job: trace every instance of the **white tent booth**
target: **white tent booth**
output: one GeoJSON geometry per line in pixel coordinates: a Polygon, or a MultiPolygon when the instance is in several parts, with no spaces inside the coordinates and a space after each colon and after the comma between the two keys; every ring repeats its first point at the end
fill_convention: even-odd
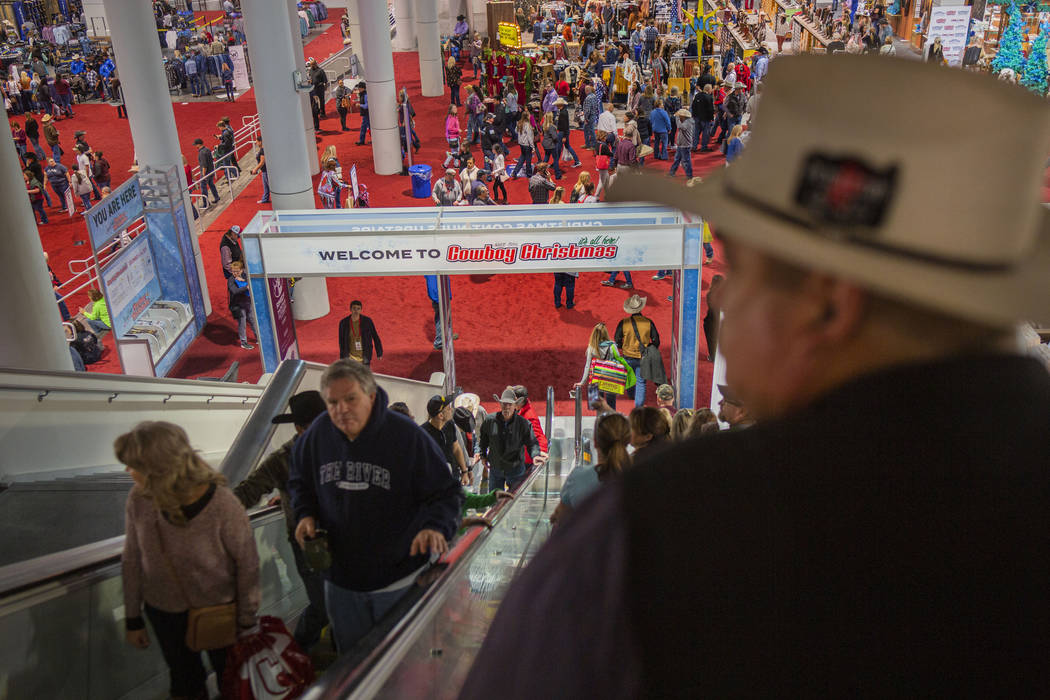
{"type": "Polygon", "coordinates": [[[696,397],[696,377],[700,338],[701,244],[702,222],[669,208],[639,204],[575,204],[484,207],[449,207],[329,209],[258,212],[241,233],[253,299],[263,365],[266,371],[273,372],[281,360],[299,357],[286,280],[297,277],[438,275],[440,321],[444,330],[443,361],[448,391],[455,386],[455,353],[452,333],[448,275],[674,269],[670,365],[667,369],[682,408],[708,404],[708,396],[696,397]]]}

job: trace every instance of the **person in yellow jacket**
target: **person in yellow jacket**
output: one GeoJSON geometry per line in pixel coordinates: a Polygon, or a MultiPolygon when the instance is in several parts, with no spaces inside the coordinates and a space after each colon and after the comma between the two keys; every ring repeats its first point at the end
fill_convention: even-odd
{"type": "MultiPolygon", "coordinates": [[[[648,299],[635,294],[625,301],[623,307],[628,316],[618,323],[614,333],[614,340],[627,364],[634,370],[636,381],[633,393],[636,407],[644,405],[646,394],[646,382],[639,372],[646,346],[652,345],[659,348],[660,342],[659,334],[653,321],[641,313],[648,299]]],[[[628,396],[632,393],[628,388],[628,396]]]]}
{"type": "Polygon", "coordinates": [[[95,289],[88,289],[88,296],[92,303],[81,310],[83,316],[96,334],[111,330],[111,321],[106,302],[99,290],[95,289]]]}

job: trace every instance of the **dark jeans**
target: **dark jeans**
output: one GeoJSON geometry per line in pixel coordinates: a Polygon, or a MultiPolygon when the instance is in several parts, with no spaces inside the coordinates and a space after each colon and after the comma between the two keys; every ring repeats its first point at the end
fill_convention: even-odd
{"type": "Polygon", "coordinates": [[[494,199],[499,199],[499,192],[502,192],[502,199],[506,202],[508,197],[506,188],[501,179],[497,177],[492,181],[492,195],[494,199]]]}
{"type": "Polygon", "coordinates": [[[524,464],[520,464],[514,471],[504,471],[496,467],[490,465],[489,474],[489,492],[505,489],[511,491],[515,490],[524,480],[526,475],[526,470],[524,464]]]}
{"type": "Polygon", "coordinates": [[[565,289],[565,306],[570,309],[574,307],[574,292],[576,277],[568,273],[554,273],[554,304],[556,308],[560,308],[561,304],[562,290],[565,289]]]}
{"type": "Polygon", "coordinates": [[[214,180],[214,176],[211,176],[201,182],[200,186],[201,194],[207,198],[207,188],[210,187],[210,189],[216,202],[220,199],[214,180]]]}
{"type": "MultiPolygon", "coordinates": [[[[581,163],[579,157],[571,145],[570,140],[570,134],[566,133],[561,135],[561,145],[562,149],[567,150],[573,158],[573,163],[577,164],[581,163]]],[[[559,159],[561,155],[559,151],[559,159]]]]}
{"type": "Polygon", "coordinates": [[[44,203],[42,197],[37,199],[30,199],[32,210],[39,215],[41,224],[48,224],[48,219],[44,209],[44,203]]]}
{"type": "Polygon", "coordinates": [[[461,102],[460,91],[460,85],[453,86],[455,87],[450,86],[450,104],[458,106],[462,106],[461,102]]]}
{"type": "Polygon", "coordinates": [[[347,130],[346,119],[348,111],[346,108],[341,107],[337,107],[337,111],[339,118],[340,122],[340,126],[343,131],[347,130]]]}
{"type": "Polygon", "coordinates": [[[529,178],[533,175],[532,157],[533,153],[533,147],[529,146],[520,146],[521,151],[521,155],[511,174],[511,178],[516,178],[523,165],[529,178]]]}
{"type": "Polygon", "coordinates": [[[555,178],[559,178],[564,177],[560,167],[559,161],[561,153],[561,149],[560,144],[556,143],[554,147],[548,150],[544,149],[544,156],[542,162],[547,162],[553,159],[553,167],[555,178]]]}
{"type": "Polygon", "coordinates": [[[691,157],[691,151],[686,148],[680,148],[675,151],[675,157],[669,172],[670,175],[674,175],[680,163],[681,164],[687,177],[692,179],[693,175],[693,171],[691,157]]]}
{"type": "Polygon", "coordinates": [[[664,160],[668,159],[668,132],[654,132],[654,158],[664,160]]]}
{"type": "MultiPolygon", "coordinates": [[[[188,616],[188,612],[170,613],[155,609],[146,604],[145,613],[153,628],[154,633],[170,673],[170,695],[176,696],[194,697],[205,691],[206,675],[200,652],[191,651],[185,644],[188,616]]],[[[212,666],[220,680],[225,666],[227,648],[207,652],[212,666]]]]}
{"type": "Polygon", "coordinates": [[[370,123],[369,116],[367,113],[362,115],[362,119],[360,129],[359,141],[359,145],[365,142],[366,135],[370,129],[370,123]]]}
{"type": "Polygon", "coordinates": [[[293,635],[296,641],[304,651],[308,651],[319,641],[323,627],[329,623],[325,605],[324,588],[324,579],[320,573],[312,571],[306,564],[303,552],[293,537],[290,541],[294,556],[295,565],[304,585],[309,602],[307,607],[300,616],[293,635]]]}

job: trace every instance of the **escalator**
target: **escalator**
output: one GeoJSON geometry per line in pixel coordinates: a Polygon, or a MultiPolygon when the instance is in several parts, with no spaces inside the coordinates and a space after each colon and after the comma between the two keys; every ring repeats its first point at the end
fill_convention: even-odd
{"type": "MultiPolygon", "coordinates": [[[[123,505],[131,480],[111,465],[90,469],[56,470],[46,479],[20,478],[0,494],[0,518],[8,535],[0,551],[16,564],[0,565],[0,699],[38,697],[99,699],[167,697],[167,670],[155,644],[143,652],[125,644],[119,558],[123,547],[123,505]]],[[[452,697],[458,690],[511,579],[549,536],[549,514],[557,504],[561,481],[573,462],[573,441],[570,428],[554,432],[549,466],[533,471],[514,500],[500,502],[492,513],[493,528],[472,527],[456,539],[448,556],[432,570],[429,583],[417,587],[357,648],[342,656],[306,695],[313,698],[429,696],[452,697]]],[[[288,438],[289,426],[274,426],[269,418],[284,411],[291,394],[317,386],[323,366],[294,360],[283,364],[253,401],[249,415],[224,452],[213,442],[205,451],[205,458],[220,468],[231,484],[237,483],[269,452],[288,438]]],[[[262,603],[259,614],[280,617],[291,627],[307,603],[279,507],[262,507],[250,513],[260,560],[262,603]]],[[[429,383],[376,377],[394,400],[403,400],[419,412],[429,396],[440,391],[440,377],[429,383]]],[[[552,415],[546,422],[550,436],[552,415]]]]}

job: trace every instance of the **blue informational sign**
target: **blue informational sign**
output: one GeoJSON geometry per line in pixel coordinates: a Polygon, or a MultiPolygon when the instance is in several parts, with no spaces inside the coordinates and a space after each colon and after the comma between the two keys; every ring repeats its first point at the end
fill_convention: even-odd
{"type": "Polygon", "coordinates": [[[101,278],[115,336],[119,338],[123,336],[130,330],[138,316],[148,309],[150,305],[161,298],[161,284],[158,277],[153,254],[148,236],[140,235],[127,246],[119,251],[115,257],[101,272],[101,278]]]}
{"type": "Polygon", "coordinates": [[[113,190],[111,194],[93,207],[85,214],[92,246],[96,253],[101,253],[103,249],[111,245],[114,239],[142,216],[144,207],[138,177],[134,176],[113,190]]]}

